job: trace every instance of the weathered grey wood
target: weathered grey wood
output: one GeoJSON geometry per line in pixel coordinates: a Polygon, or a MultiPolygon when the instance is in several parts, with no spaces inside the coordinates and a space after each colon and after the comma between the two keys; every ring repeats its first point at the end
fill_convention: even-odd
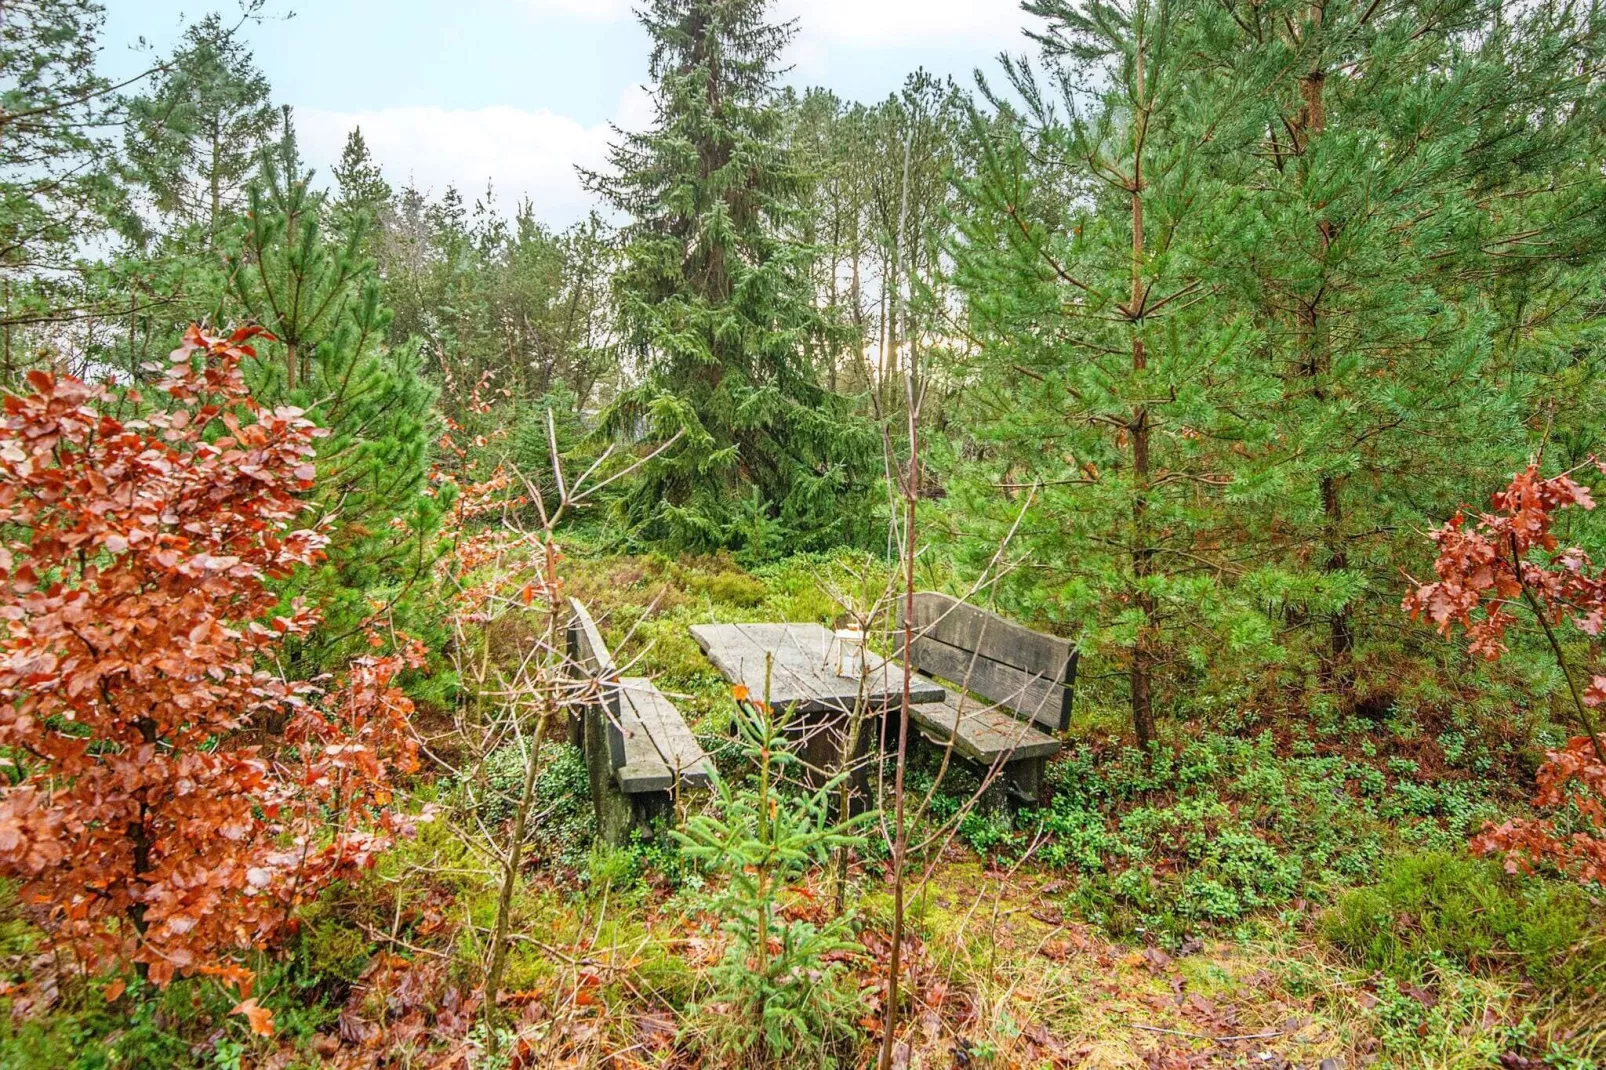
{"type": "Polygon", "coordinates": [[[954,736],[954,751],[970,761],[989,765],[1001,759],[1007,762],[1052,756],[1060,751],[1061,743],[1030,725],[996,709],[985,706],[977,707],[973,700],[960,707],[961,700],[951,696],[943,703],[911,707],[911,720],[933,744],[946,747],[949,737],[954,736]]]}
{"type": "Polygon", "coordinates": [[[638,827],[644,815],[637,803],[641,797],[633,797],[620,790],[608,745],[608,714],[599,703],[586,708],[583,718],[584,751],[598,834],[603,842],[615,845],[627,843],[634,828],[638,827]]]}
{"type": "Polygon", "coordinates": [[[1034,675],[1064,681],[1067,666],[1075,651],[1070,641],[1031,630],[1019,624],[937,592],[920,592],[915,595],[915,626],[927,636],[1034,675]]]}
{"type": "MultiPolygon", "coordinates": [[[[767,696],[771,706],[804,714],[841,714],[851,712],[860,698],[860,680],[838,676],[830,665],[832,633],[820,625],[764,624],[693,625],[692,636],[718,670],[732,683],[744,686],[755,701],[767,696]],[[766,692],[766,664],[772,655],[768,688],[766,692]]],[[[905,677],[900,667],[867,651],[868,672],[864,684],[864,697],[869,710],[877,712],[901,701],[905,677]]],[[[910,681],[912,703],[940,702],[946,693],[941,686],[915,673],[910,681]]]]}
{"type": "Polygon", "coordinates": [[[608,843],[624,844],[636,829],[647,827],[651,820],[671,811],[678,788],[707,787],[713,766],[674,705],[647,679],[618,677],[617,666],[599,630],[583,604],[571,599],[570,654],[577,667],[598,682],[600,701],[585,713],[582,733],[600,834],[608,843]]]}
{"type": "Polygon", "coordinates": [[[571,615],[568,630],[569,655],[572,662],[588,677],[599,684],[606,710],[603,720],[604,740],[615,769],[624,762],[623,743],[618,726],[617,691],[606,686],[616,680],[617,675],[611,654],[597,626],[585,606],[576,599],[570,598],[571,615]]]}
{"type": "Polygon", "coordinates": [[[641,721],[627,689],[633,684],[644,685],[647,681],[622,681],[617,684],[603,684],[604,691],[613,693],[608,709],[615,712],[610,718],[609,742],[614,761],[614,775],[622,790],[629,794],[643,794],[658,791],[673,791],[675,786],[674,773],[657,749],[646,727],[641,721]]]}
{"type": "Polygon", "coordinates": [[[594,678],[601,680],[609,680],[617,677],[617,670],[599,629],[584,605],[575,599],[570,599],[571,614],[570,633],[570,656],[594,678]]]}
{"type": "MultiPolygon", "coordinates": [[[[1061,749],[1060,742],[1039,729],[1061,731],[1069,725],[1078,655],[1069,641],[1040,634],[939,593],[916,594],[912,624],[918,633],[911,644],[910,661],[920,671],[957,684],[969,694],[952,695],[945,703],[912,708],[911,719],[932,744],[951,747],[958,756],[977,765],[1000,767],[989,796],[1000,806],[1005,795],[1034,804],[1038,799],[1046,760],[1061,749]]],[[[905,608],[900,604],[898,618],[901,626],[905,608]]]]}
{"type": "MultiPolygon", "coordinates": [[[[703,788],[712,784],[713,764],[676,708],[649,679],[625,678],[621,683],[621,717],[630,728],[640,727],[670,779],[666,787],[643,790],[672,790],[676,777],[682,787],[703,788]]],[[[632,790],[620,770],[621,783],[627,792],[632,790]]]]}
{"type": "MultiPolygon", "coordinates": [[[[1069,641],[1037,633],[988,612],[971,607],[945,595],[925,592],[915,595],[914,625],[918,632],[913,644],[911,661],[919,670],[954,682],[968,690],[1016,711],[1050,731],[1062,731],[1068,726],[1072,708],[1078,655],[1069,641]]],[[[900,625],[905,611],[900,603],[900,625]]]]}
{"type": "Polygon", "coordinates": [[[1066,723],[1068,692],[1063,685],[933,639],[918,637],[914,640],[912,661],[921,671],[954,682],[970,692],[1010,709],[1050,731],[1060,730],[1066,723]]]}

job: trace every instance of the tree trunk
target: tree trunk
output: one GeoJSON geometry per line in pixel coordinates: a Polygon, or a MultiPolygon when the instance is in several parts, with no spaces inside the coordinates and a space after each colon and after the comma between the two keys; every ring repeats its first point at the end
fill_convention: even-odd
{"type": "MultiPolygon", "coordinates": [[[[1326,472],[1318,478],[1323,513],[1322,536],[1324,574],[1332,576],[1348,569],[1347,539],[1344,532],[1343,479],[1326,472]]],[[[1352,659],[1354,643],[1350,609],[1345,605],[1330,614],[1327,649],[1320,666],[1320,679],[1346,699],[1353,689],[1352,659]]],[[[1319,301],[1323,288],[1319,278],[1316,293],[1300,313],[1301,340],[1306,352],[1304,372],[1314,380],[1313,395],[1319,403],[1328,400],[1322,378],[1330,371],[1331,355],[1319,301]]],[[[1303,110],[1300,123],[1304,136],[1300,151],[1306,158],[1306,178],[1309,182],[1309,147],[1325,130],[1325,72],[1318,57],[1317,65],[1299,80],[1303,110]]],[[[1325,219],[1315,223],[1323,277],[1325,273],[1325,260],[1334,234],[1325,219]]],[[[1323,8],[1319,2],[1309,8],[1309,35],[1320,35],[1323,22],[1323,8]]]]}
{"type": "MultiPolygon", "coordinates": [[[[1152,475],[1150,443],[1151,423],[1146,403],[1135,404],[1127,429],[1131,444],[1133,465],[1132,537],[1131,552],[1135,591],[1135,603],[1144,617],[1132,653],[1130,672],[1131,712],[1138,745],[1146,754],[1155,736],[1152,696],[1152,679],[1157,608],[1154,597],[1143,588],[1153,572],[1154,554],[1148,514],[1152,475]]],[[[1148,114],[1144,81],[1144,42],[1139,42],[1134,77],[1138,96],[1130,190],[1131,202],[1131,250],[1130,303],[1127,310],[1131,332],[1131,357],[1133,373],[1143,373],[1148,363],[1142,332],[1145,294],[1143,275],[1145,245],[1142,162],[1148,114]]]]}
{"type": "Polygon", "coordinates": [[[211,149],[209,183],[209,213],[207,229],[207,248],[211,249],[215,242],[218,218],[221,212],[222,191],[221,187],[222,179],[219,160],[221,152],[221,130],[215,120],[211,132],[211,149]]]}
{"type": "Polygon", "coordinates": [[[492,942],[492,956],[485,984],[484,1003],[488,1046],[493,1055],[497,1048],[496,1025],[496,1002],[507,960],[508,940],[513,900],[521,867],[522,853],[529,815],[533,805],[539,765],[540,733],[544,728],[544,719],[534,738],[529,741],[523,783],[504,866],[492,942]]]}

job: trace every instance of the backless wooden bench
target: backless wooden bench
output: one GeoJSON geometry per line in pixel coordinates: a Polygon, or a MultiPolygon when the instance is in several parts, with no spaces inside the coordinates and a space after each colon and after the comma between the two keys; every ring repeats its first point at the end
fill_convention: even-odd
{"type": "Polygon", "coordinates": [[[627,843],[633,830],[649,827],[654,818],[671,814],[682,789],[709,787],[714,765],[695,738],[682,715],[648,678],[621,678],[600,632],[584,605],[571,598],[571,619],[568,633],[569,655],[575,665],[598,683],[598,703],[584,710],[583,741],[600,838],[615,846],[627,843]]]}
{"type": "MultiPolygon", "coordinates": [[[[1079,655],[1070,641],[1039,633],[943,594],[925,592],[915,595],[911,663],[921,673],[955,683],[944,702],[911,706],[910,719],[931,743],[944,748],[952,741],[954,754],[987,769],[999,765],[1003,789],[1016,800],[1037,803],[1046,760],[1063,747],[1049,732],[1063,732],[1069,725],[1079,655]]],[[[898,614],[900,636],[906,607],[900,598],[898,614]]]]}

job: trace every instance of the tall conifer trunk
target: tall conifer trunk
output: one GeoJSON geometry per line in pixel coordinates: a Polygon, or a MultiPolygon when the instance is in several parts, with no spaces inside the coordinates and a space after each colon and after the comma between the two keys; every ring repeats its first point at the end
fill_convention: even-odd
{"type": "MultiPolygon", "coordinates": [[[[1155,735],[1152,701],[1153,641],[1157,608],[1153,595],[1143,588],[1152,571],[1154,555],[1148,515],[1151,474],[1150,447],[1150,418],[1147,403],[1141,400],[1134,406],[1128,428],[1133,460],[1132,545],[1132,566],[1136,588],[1135,602],[1144,617],[1131,655],[1130,684],[1133,725],[1140,749],[1147,751],[1155,735]]],[[[1135,67],[1136,103],[1131,180],[1131,291],[1127,314],[1130,322],[1132,369],[1137,374],[1147,368],[1147,356],[1142,333],[1145,298],[1143,275],[1144,259],[1143,151],[1149,117],[1149,99],[1145,88],[1144,41],[1139,38],[1135,67]]]]}
{"type": "MultiPolygon", "coordinates": [[[[1320,307],[1327,271],[1326,258],[1334,235],[1328,221],[1318,218],[1315,225],[1321,262],[1316,290],[1300,312],[1300,338],[1305,357],[1303,372],[1314,381],[1313,395],[1319,403],[1328,400],[1324,380],[1331,368],[1330,338],[1320,307]]],[[[1313,68],[1299,80],[1303,108],[1299,123],[1303,134],[1300,150],[1305,159],[1305,181],[1311,181],[1310,149],[1326,128],[1325,73],[1320,39],[1324,10],[1320,2],[1311,4],[1307,42],[1314,51],[1313,68]]],[[[1344,523],[1342,477],[1324,472],[1318,479],[1323,516],[1321,540],[1324,555],[1323,570],[1329,577],[1349,569],[1344,523]]],[[[1354,641],[1350,612],[1346,605],[1330,613],[1327,649],[1321,661],[1320,674],[1324,683],[1346,696],[1353,686],[1351,663],[1354,641]]]]}

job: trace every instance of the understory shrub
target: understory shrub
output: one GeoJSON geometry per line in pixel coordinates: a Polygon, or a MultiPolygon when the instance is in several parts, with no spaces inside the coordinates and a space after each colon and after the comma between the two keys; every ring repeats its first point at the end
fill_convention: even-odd
{"type": "Polygon", "coordinates": [[[1473,858],[1465,853],[1429,852],[1391,857],[1375,886],[1348,892],[1322,917],[1321,931],[1326,939],[1356,963],[1403,981],[1418,981],[1432,971],[1440,955],[1473,972],[1515,971],[1540,987],[1582,995],[1606,982],[1606,926],[1597,903],[1585,890],[1565,882],[1507,875],[1497,863],[1473,858]]]}
{"type": "MultiPolygon", "coordinates": [[[[1046,806],[1013,814],[972,812],[961,821],[958,837],[985,856],[1016,858],[1035,842],[1035,862],[1081,876],[1075,896],[1090,918],[1119,932],[1141,929],[1175,935],[1211,925],[1231,925],[1300,897],[1323,900],[1337,888],[1374,880],[1388,844],[1402,842],[1418,849],[1451,847],[1499,812],[1482,781],[1436,781],[1413,760],[1399,757],[1358,760],[1298,745],[1285,757],[1270,732],[1249,739],[1213,732],[1177,751],[1157,750],[1147,762],[1131,748],[1104,754],[1084,745],[1051,765],[1047,777],[1053,795],[1046,806]]],[[[931,812],[940,820],[958,811],[969,785],[963,774],[951,772],[931,812]]]]}
{"type": "MultiPolygon", "coordinates": [[[[527,827],[526,844],[534,849],[535,857],[550,864],[576,870],[585,863],[595,831],[595,816],[590,800],[589,777],[582,750],[567,743],[550,741],[542,743],[533,805],[527,827]]],[[[475,809],[487,825],[499,825],[513,818],[523,786],[525,755],[522,745],[513,741],[499,747],[486,757],[483,769],[484,787],[473,793],[475,809]]]]}

